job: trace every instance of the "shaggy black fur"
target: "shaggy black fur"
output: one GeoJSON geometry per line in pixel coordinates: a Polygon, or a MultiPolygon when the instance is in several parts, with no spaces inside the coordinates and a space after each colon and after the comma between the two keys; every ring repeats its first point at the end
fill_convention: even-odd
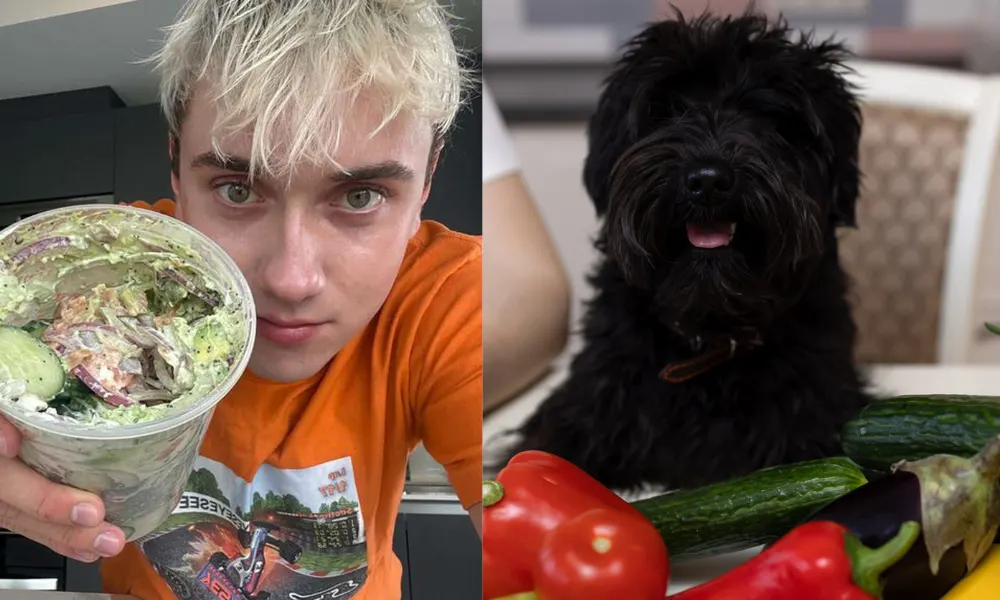
{"type": "Polygon", "coordinates": [[[597,246],[606,256],[590,279],[597,291],[584,320],[585,349],[573,360],[570,377],[519,430],[522,439],[511,452],[541,448],[571,460],[611,488],[631,489],[647,482],[676,488],[696,486],[772,465],[836,454],[839,427],[870,400],[852,358],[855,331],[837,251],[836,227],[853,226],[859,179],[857,160],[861,120],[855,97],[841,74],[848,54],[838,43],[816,42],[762,16],[749,14],[734,18],[699,17],[654,23],[632,40],[607,82],[589,127],[589,152],[583,173],[586,188],[604,222],[597,246]],[[657,376],[666,364],[695,357],[696,341],[728,336],[742,327],[756,328],[763,345],[681,384],[669,383],[657,376]],[[685,226],[736,222],[730,245],[720,248],[695,248],[685,226]]]}

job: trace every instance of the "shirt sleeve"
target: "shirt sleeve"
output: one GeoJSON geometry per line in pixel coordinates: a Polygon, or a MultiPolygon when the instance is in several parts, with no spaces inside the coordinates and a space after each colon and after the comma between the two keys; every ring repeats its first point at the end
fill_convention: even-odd
{"type": "Polygon", "coordinates": [[[453,487],[466,509],[481,501],[482,469],[482,394],[483,376],[482,353],[482,277],[481,254],[459,268],[444,281],[427,308],[421,320],[424,325],[413,346],[411,360],[419,373],[418,384],[417,430],[420,438],[429,454],[446,469],[453,487]]]}
{"type": "Polygon", "coordinates": [[[145,201],[137,201],[129,203],[120,203],[120,204],[142,209],[150,210],[169,216],[174,216],[175,204],[173,200],[168,198],[160,198],[152,204],[145,201]]]}
{"type": "Polygon", "coordinates": [[[514,146],[513,141],[500,113],[489,87],[484,82],[482,96],[482,170],[483,184],[519,170],[519,163],[514,146]]]}

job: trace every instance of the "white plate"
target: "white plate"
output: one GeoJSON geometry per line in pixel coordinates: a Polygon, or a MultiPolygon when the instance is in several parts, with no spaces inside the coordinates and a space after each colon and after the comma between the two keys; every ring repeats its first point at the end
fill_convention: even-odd
{"type": "Polygon", "coordinates": [[[667,594],[674,594],[718,577],[759,554],[762,546],[747,550],[701,559],[686,561],[676,564],[671,564],[670,571],[670,583],[667,594]]]}

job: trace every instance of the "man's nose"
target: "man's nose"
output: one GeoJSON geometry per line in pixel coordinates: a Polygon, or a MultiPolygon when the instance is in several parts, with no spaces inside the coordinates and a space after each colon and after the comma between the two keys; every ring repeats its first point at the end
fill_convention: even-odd
{"type": "Polygon", "coordinates": [[[269,293],[277,299],[290,303],[302,302],[319,294],[326,283],[320,253],[314,236],[305,225],[304,220],[291,220],[283,229],[281,237],[275,248],[264,250],[270,254],[264,275],[264,283],[269,293]]]}

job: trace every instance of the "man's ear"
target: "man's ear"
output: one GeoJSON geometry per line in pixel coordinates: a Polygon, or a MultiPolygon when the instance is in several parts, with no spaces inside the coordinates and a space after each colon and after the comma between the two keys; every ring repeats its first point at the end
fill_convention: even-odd
{"type": "Polygon", "coordinates": [[[441,147],[439,146],[431,153],[426,172],[424,187],[421,198],[421,206],[428,200],[434,175],[439,161],[441,151],[441,147]]]}
{"type": "Polygon", "coordinates": [[[170,135],[168,143],[168,149],[170,160],[170,174],[171,186],[175,200],[179,197],[179,141],[177,137],[170,135]]]}
{"type": "Polygon", "coordinates": [[[421,210],[414,213],[414,218],[411,227],[410,237],[415,236],[420,227],[422,219],[422,210],[429,197],[433,179],[440,156],[441,147],[437,146],[432,152],[429,159],[425,177],[425,182],[421,197],[421,210]]]}

